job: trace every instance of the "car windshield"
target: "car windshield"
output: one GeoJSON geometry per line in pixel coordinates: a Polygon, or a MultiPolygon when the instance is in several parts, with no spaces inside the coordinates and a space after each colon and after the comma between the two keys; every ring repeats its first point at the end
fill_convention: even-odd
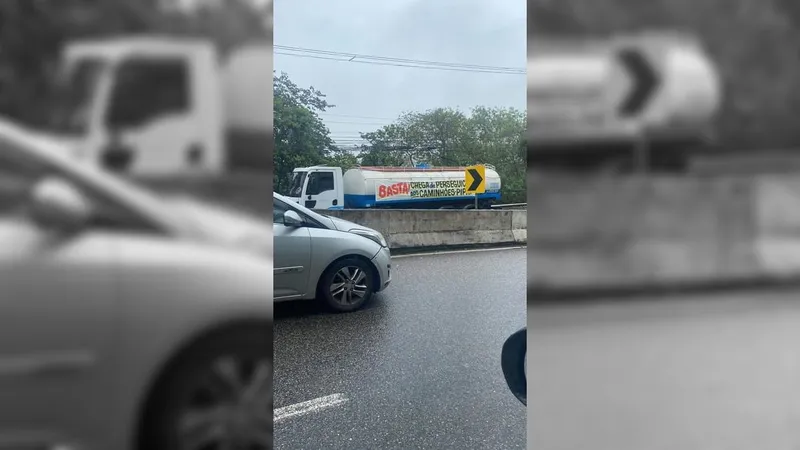
{"type": "Polygon", "coordinates": [[[92,102],[100,79],[107,66],[106,62],[100,59],[83,58],[68,66],[57,76],[51,86],[50,99],[48,111],[41,119],[41,126],[54,133],[72,135],[80,135],[85,133],[89,125],[92,102]]]}
{"type": "Polygon", "coordinates": [[[287,194],[290,197],[300,197],[302,194],[302,190],[307,176],[307,172],[303,171],[298,171],[293,173],[291,182],[289,190],[287,194]]]}
{"type": "Polygon", "coordinates": [[[319,213],[304,206],[294,201],[290,198],[274,192],[274,198],[288,205],[292,205],[290,207],[302,213],[319,222],[320,221],[324,222],[324,219],[330,219],[330,217],[319,213]]]}

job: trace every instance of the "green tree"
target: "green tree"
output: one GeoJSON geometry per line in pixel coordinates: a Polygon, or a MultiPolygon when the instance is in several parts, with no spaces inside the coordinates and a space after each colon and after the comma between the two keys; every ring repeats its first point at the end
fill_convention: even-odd
{"type": "Polygon", "coordinates": [[[254,2],[249,0],[220,0],[212,2],[200,2],[193,8],[188,9],[170,8],[162,12],[158,25],[159,32],[196,37],[207,37],[214,40],[219,50],[224,53],[237,46],[247,42],[269,40],[272,35],[269,11],[254,2]]]}
{"type": "Polygon", "coordinates": [[[337,167],[341,167],[343,170],[347,170],[351,168],[356,167],[359,163],[358,157],[352,152],[342,148],[336,147],[333,146],[329,154],[325,159],[323,163],[325,165],[337,167]]]}
{"type": "Polygon", "coordinates": [[[41,109],[46,108],[46,95],[52,70],[57,61],[64,43],[72,39],[117,34],[145,32],[152,29],[158,14],[156,0],[129,2],[122,0],[3,0],[0,5],[0,67],[4,67],[0,81],[0,114],[26,122],[36,122],[41,109]]]}
{"type": "Polygon", "coordinates": [[[283,192],[287,190],[293,168],[329,163],[330,158],[337,155],[329,130],[317,114],[335,106],[326,101],[324,94],[312,87],[300,88],[292,81],[285,72],[274,78],[274,129],[275,141],[274,164],[274,187],[277,192],[283,192]]]}
{"type": "Polygon", "coordinates": [[[367,166],[402,166],[415,159],[427,158],[429,155],[425,145],[414,141],[409,135],[408,131],[413,123],[409,113],[398,118],[398,123],[385,126],[374,132],[362,133],[362,138],[369,142],[360,156],[361,164],[367,166]]]}

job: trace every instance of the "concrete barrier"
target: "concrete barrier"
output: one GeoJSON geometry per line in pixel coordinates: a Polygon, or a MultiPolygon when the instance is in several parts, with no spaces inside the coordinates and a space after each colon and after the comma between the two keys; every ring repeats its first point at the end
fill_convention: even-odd
{"type": "MultiPolygon", "coordinates": [[[[392,249],[400,250],[434,248],[488,246],[525,244],[527,219],[526,210],[340,210],[324,212],[330,215],[339,217],[377,230],[384,234],[392,249]]],[[[271,214],[271,198],[272,180],[257,174],[209,178],[197,178],[143,179],[137,180],[159,192],[191,194],[205,199],[238,207],[268,218],[271,214]]]]}
{"type": "Polygon", "coordinates": [[[392,249],[458,247],[525,244],[527,238],[526,228],[527,222],[527,212],[523,210],[496,211],[486,210],[338,210],[325,213],[378,230],[385,236],[392,249]]]}
{"type": "Polygon", "coordinates": [[[569,290],[578,288],[617,291],[623,288],[640,289],[649,286],[678,288],[682,285],[706,285],[713,283],[733,283],[743,280],[785,279],[800,276],[800,182],[789,176],[715,176],[711,177],[586,178],[576,179],[539,177],[529,180],[528,209],[536,225],[529,231],[528,254],[529,284],[534,292],[569,290]]]}
{"type": "MultiPolygon", "coordinates": [[[[528,210],[347,210],[328,213],[381,231],[394,249],[478,246],[528,243],[529,300],[539,295],[630,291],[681,290],[683,286],[715,287],[753,285],[800,280],[800,179],[792,175],[697,175],[685,177],[584,177],[529,176],[528,210]],[[531,230],[526,229],[528,213],[535,222],[531,230]]],[[[208,199],[234,205],[266,217],[271,213],[271,180],[260,175],[215,179],[147,180],[146,184],[161,191],[190,193],[208,199]]]]}

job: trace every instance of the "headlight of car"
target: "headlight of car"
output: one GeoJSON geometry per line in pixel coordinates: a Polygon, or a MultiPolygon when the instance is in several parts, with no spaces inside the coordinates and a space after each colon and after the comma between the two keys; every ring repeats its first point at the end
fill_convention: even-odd
{"type": "Polygon", "coordinates": [[[384,237],[379,233],[375,231],[368,230],[362,229],[352,229],[348,231],[351,233],[357,234],[366,238],[370,239],[383,247],[388,247],[388,244],[384,237]]]}

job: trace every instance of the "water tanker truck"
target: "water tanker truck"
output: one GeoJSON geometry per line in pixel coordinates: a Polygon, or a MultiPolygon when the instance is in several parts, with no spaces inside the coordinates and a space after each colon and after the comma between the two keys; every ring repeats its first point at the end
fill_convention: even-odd
{"type": "Polygon", "coordinates": [[[465,167],[359,167],[343,171],[341,167],[318,166],[293,169],[291,184],[286,196],[307,207],[314,209],[354,209],[377,208],[404,209],[474,209],[477,201],[478,209],[489,208],[501,198],[501,178],[491,165],[485,165],[485,193],[474,195],[465,193],[465,167]]]}
{"type": "Polygon", "coordinates": [[[528,154],[528,162],[538,165],[580,166],[591,167],[609,164],[628,166],[637,161],[654,168],[683,170],[691,153],[714,147],[716,121],[723,99],[722,80],[715,63],[700,41],[692,35],[674,32],[646,32],[632,35],[621,35],[605,40],[547,38],[535,39],[534,48],[528,61],[528,127],[537,131],[529,136],[529,143],[537,150],[528,154]]]}

